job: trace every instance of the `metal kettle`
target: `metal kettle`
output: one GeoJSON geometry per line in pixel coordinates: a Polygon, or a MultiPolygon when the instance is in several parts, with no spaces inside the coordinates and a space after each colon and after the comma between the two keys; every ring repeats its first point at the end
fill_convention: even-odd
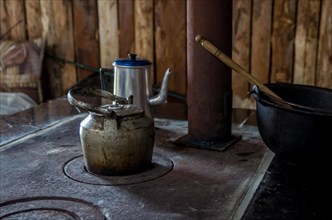
{"type": "Polygon", "coordinates": [[[127,59],[118,59],[113,62],[114,70],[114,78],[113,93],[118,96],[123,97],[128,99],[129,103],[137,105],[143,108],[147,116],[153,118],[151,106],[154,106],[162,104],[166,102],[168,93],[168,80],[171,73],[170,69],[167,69],[164,75],[161,88],[158,94],[152,97],[152,85],[149,78],[150,74],[151,62],[147,60],[143,59],[137,59],[135,54],[129,54],[127,59]]]}
{"type": "Polygon", "coordinates": [[[89,111],[89,115],[80,123],[80,137],[85,163],[85,167],[89,172],[101,175],[126,175],[136,173],[151,167],[155,134],[154,125],[154,121],[145,115],[143,109],[135,105],[128,104],[126,99],[116,96],[111,93],[104,90],[88,88],[76,88],[71,90],[67,94],[67,100],[73,106],[89,111]],[[100,106],[87,103],[78,99],[86,100],[91,97],[96,97],[103,98],[110,101],[110,104],[104,104],[100,106]]]}

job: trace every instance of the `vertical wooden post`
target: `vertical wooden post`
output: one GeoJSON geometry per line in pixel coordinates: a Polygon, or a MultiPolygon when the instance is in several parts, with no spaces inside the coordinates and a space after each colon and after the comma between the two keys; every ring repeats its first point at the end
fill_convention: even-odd
{"type": "MultiPolygon", "coordinates": [[[[250,46],[251,34],[250,30],[251,24],[251,19],[252,11],[251,13],[252,5],[252,0],[233,0],[233,17],[232,24],[233,22],[233,27],[232,46],[233,44],[232,53],[232,59],[244,68],[249,72],[250,68],[250,46]]],[[[233,100],[233,108],[255,108],[255,101],[248,96],[248,92],[250,88],[250,85],[247,80],[234,71],[232,71],[232,78],[233,100]]]]}
{"type": "Polygon", "coordinates": [[[274,11],[273,15],[272,34],[272,40],[271,63],[270,62],[271,69],[271,73],[270,82],[281,81],[291,83],[293,74],[294,40],[295,35],[296,11],[296,0],[283,0],[281,1],[275,1],[273,9],[274,11]]]}
{"type": "Polygon", "coordinates": [[[118,13],[119,23],[119,57],[121,58],[127,58],[129,53],[135,53],[135,26],[134,5],[134,0],[127,0],[125,1],[118,1],[118,5],[119,9],[118,13]]]}
{"type": "Polygon", "coordinates": [[[99,24],[99,31],[100,63],[101,67],[107,68],[111,68],[113,67],[112,63],[119,58],[119,44],[118,25],[118,21],[117,0],[110,0],[108,1],[97,1],[99,24]]]}
{"type": "Polygon", "coordinates": [[[31,39],[41,38],[43,34],[41,18],[41,14],[40,1],[38,0],[31,0],[29,1],[25,1],[26,20],[27,26],[28,39],[33,40],[31,39]]]}
{"type": "Polygon", "coordinates": [[[172,72],[172,75],[169,80],[168,89],[184,95],[186,94],[186,81],[187,77],[186,72],[186,1],[169,0],[167,1],[157,1],[155,7],[155,55],[156,83],[159,87],[162,82],[166,69],[170,68],[172,72]]]}
{"type": "MultiPolygon", "coordinates": [[[[99,58],[99,42],[97,36],[96,36],[98,31],[97,2],[95,1],[85,1],[73,0],[73,9],[74,35],[75,45],[75,58],[76,62],[96,67],[100,67],[99,58]]],[[[78,80],[82,80],[87,77],[93,73],[91,70],[88,70],[77,68],[77,76],[78,80]]]]}
{"type": "Polygon", "coordinates": [[[189,134],[179,139],[176,143],[196,147],[217,150],[222,150],[230,144],[234,139],[231,134],[231,114],[232,110],[231,69],[229,68],[199,45],[195,40],[196,35],[200,34],[220,49],[229,56],[231,56],[232,48],[232,0],[213,0],[205,1],[187,0],[187,45],[188,67],[188,88],[187,92],[188,116],[188,129],[189,134]]]}
{"type": "Polygon", "coordinates": [[[317,61],[316,74],[316,85],[321,87],[332,88],[332,53],[331,55],[332,47],[332,17],[331,13],[332,9],[332,2],[328,0],[322,0],[321,5],[320,21],[319,36],[317,61]]]}
{"type": "Polygon", "coordinates": [[[316,75],[315,71],[317,59],[316,56],[318,47],[319,25],[320,1],[316,0],[311,1],[299,0],[298,3],[297,21],[295,41],[295,57],[294,70],[293,83],[298,84],[315,85],[316,79],[316,75]]]}
{"type": "MultiPolygon", "coordinates": [[[[47,53],[60,57],[66,60],[74,60],[74,43],[73,30],[72,9],[72,5],[70,1],[60,1],[44,0],[40,2],[43,31],[43,36],[47,36],[47,48],[46,46],[47,53]]],[[[49,80],[48,91],[48,98],[55,98],[65,94],[70,87],[77,82],[76,74],[76,70],[74,66],[69,64],[63,64],[47,58],[46,62],[46,66],[48,73],[49,80]]]]}
{"type": "MultiPolygon", "coordinates": [[[[150,61],[154,61],[154,43],[153,39],[154,33],[153,25],[154,13],[154,2],[151,0],[147,0],[143,1],[135,1],[135,53],[137,53],[138,57],[142,59],[146,59],[150,61]]],[[[154,81],[154,68],[155,64],[152,62],[150,75],[149,80],[150,78],[150,88],[154,81]]]]}
{"type": "Polygon", "coordinates": [[[0,36],[4,38],[1,39],[21,40],[25,40],[26,38],[26,26],[25,17],[24,2],[19,0],[6,1],[2,0],[0,2],[0,36]]]}
{"type": "Polygon", "coordinates": [[[272,13],[272,6],[273,0],[252,0],[255,8],[252,12],[252,28],[251,51],[251,74],[260,81],[265,83],[269,82],[270,58],[271,50],[271,35],[272,13]]]}

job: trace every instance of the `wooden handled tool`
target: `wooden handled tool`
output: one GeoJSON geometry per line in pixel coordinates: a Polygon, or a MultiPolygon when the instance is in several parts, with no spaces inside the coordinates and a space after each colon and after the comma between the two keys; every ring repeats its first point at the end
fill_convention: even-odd
{"type": "Polygon", "coordinates": [[[262,83],[250,74],[243,68],[238,64],[226,55],[223,53],[216,47],[211,43],[200,35],[197,35],[195,39],[198,43],[199,43],[209,52],[215,56],[224,63],[231,68],[244,77],[251,83],[257,86],[262,91],[278,99],[282,100],[279,96],[272,91],[262,83]]]}

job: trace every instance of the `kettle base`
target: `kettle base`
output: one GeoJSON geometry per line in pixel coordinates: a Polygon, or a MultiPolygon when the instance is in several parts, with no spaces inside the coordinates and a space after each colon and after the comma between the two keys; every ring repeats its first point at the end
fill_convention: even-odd
{"type": "Polygon", "coordinates": [[[144,164],[139,167],[135,167],[135,169],[129,169],[121,170],[114,168],[112,169],[108,168],[108,169],[92,166],[87,165],[87,163],[84,164],[84,167],[85,171],[89,173],[94,175],[111,176],[122,176],[131,175],[146,171],[147,170],[152,168],[152,162],[151,162],[144,164]]]}

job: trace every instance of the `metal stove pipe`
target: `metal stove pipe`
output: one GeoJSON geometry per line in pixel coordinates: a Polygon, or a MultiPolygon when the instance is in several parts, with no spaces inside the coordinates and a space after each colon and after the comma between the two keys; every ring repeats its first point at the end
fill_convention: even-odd
{"type": "Polygon", "coordinates": [[[187,35],[188,83],[187,94],[188,116],[188,135],[180,138],[176,143],[189,146],[216,149],[223,149],[233,142],[234,138],[231,133],[232,94],[231,69],[224,64],[204,49],[195,40],[196,35],[200,34],[213,43],[227,55],[231,57],[232,47],[232,0],[211,0],[207,1],[187,0],[187,35]]]}

